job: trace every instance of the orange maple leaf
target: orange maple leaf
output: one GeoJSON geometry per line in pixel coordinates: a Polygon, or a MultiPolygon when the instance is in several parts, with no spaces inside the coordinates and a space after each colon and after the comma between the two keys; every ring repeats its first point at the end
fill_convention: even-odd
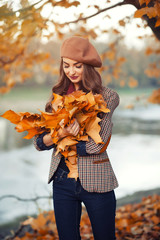
{"type": "Polygon", "coordinates": [[[67,165],[70,170],[70,176],[77,178],[78,175],[76,157],[76,153],[71,147],[78,143],[78,141],[88,141],[88,135],[97,143],[103,143],[99,133],[101,129],[99,123],[102,120],[96,116],[100,112],[107,113],[111,111],[107,107],[107,105],[103,98],[101,94],[95,94],[95,95],[91,92],[87,93],[87,94],[82,91],[76,91],[68,95],[61,96],[57,94],[53,93],[54,98],[52,102],[52,106],[53,110],[52,113],[46,112],[39,110],[42,114],[38,114],[26,112],[15,113],[15,112],[11,110],[7,111],[1,116],[9,120],[16,125],[15,129],[19,132],[28,131],[28,134],[23,138],[29,139],[36,135],[46,131],[50,133],[55,144],[57,149],[56,154],[60,153],[66,158],[68,158],[67,165]],[[58,139],[58,131],[72,123],[76,118],[80,126],[80,130],[77,136],[68,136],[62,139],[58,139]]]}

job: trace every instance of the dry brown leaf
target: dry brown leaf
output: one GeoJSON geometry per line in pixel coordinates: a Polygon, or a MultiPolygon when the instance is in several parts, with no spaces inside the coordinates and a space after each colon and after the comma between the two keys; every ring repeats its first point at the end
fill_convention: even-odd
{"type": "Polygon", "coordinates": [[[78,175],[78,167],[76,159],[75,160],[73,164],[71,163],[74,161],[70,162],[69,160],[66,160],[66,164],[70,171],[68,175],[68,178],[75,178],[77,181],[78,175]]]}
{"type": "Polygon", "coordinates": [[[92,91],[86,94],[82,91],[75,91],[68,95],[61,96],[57,94],[53,93],[54,98],[52,102],[53,113],[45,112],[39,110],[42,114],[36,114],[27,112],[23,113],[15,113],[14,111],[10,110],[5,113],[1,116],[9,120],[16,125],[15,129],[19,132],[28,131],[28,135],[23,138],[29,139],[36,135],[41,133],[45,131],[50,132],[54,143],[57,149],[56,154],[61,153],[66,159],[70,160],[67,162],[70,172],[69,176],[75,176],[77,179],[77,167],[71,165],[77,165],[76,158],[76,152],[74,151],[70,147],[78,143],[78,141],[88,141],[88,135],[97,143],[103,143],[101,138],[99,134],[100,130],[99,122],[102,120],[96,116],[101,112],[106,113],[110,112],[101,94],[97,94],[93,95],[92,91]],[[62,130],[65,127],[72,123],[76,118],[80,126],[80,131],[76,137],[68,136],[62,139],[58,139],[58,132],[62,130]]]}
{"type": "Polygon", "coordinates": [[[97,143],[103,143],[101,138],[99,134],[100,130],[101,129],[99,124],[98,124],[101,120],[101,119],[97,117],[95,118],[90,120],[86,126],[86,132],[95,142],[95,143],[99,144],[97,143]]]}

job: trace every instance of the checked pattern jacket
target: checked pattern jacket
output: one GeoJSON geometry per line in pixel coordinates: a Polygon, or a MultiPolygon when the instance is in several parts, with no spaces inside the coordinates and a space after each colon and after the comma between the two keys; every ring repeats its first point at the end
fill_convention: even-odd
{"type": "MultiPolygon", "coordinates": [[[[118,182],[114,172],[106,150],[109,143],[111,137],[113,124],[112,121],[112,115],[115,109],[119,103],[119,96],[116,92],[109,88],[103,86],[103,91],[102,93],[103,97],[107,104],[107,108],[109,108],[110,112],[104,114],[99,124],[101,125],[100,135],[104,144],[96,144],[90,137],[88,142],[85,142],[85,148],[87,155],[84,156],[78,153],[77,165],[78,163],[78,172],[80,181],[83,188],[89,192],[107,192],[112,190],[118,187],[118,182]]],[[[54,146],[53,149],[51,160],[49,175],[48,184],[52,181],[53,176],[60,162],[62,157],[61,153],[55,156],[56,149],[54,146]]],[[[38,147],[36,139],[37,139],[38,135],[34,139],[34,145],[38,151],[44,150],[38,147]]]]}

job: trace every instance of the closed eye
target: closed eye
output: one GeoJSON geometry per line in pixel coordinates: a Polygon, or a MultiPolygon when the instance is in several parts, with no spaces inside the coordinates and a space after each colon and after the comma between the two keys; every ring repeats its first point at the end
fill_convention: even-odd
{"type": "Polygon", "coordinates": [[[76,65],[76,68],[81,68],[83,66],[81,65],[76,65]]]}

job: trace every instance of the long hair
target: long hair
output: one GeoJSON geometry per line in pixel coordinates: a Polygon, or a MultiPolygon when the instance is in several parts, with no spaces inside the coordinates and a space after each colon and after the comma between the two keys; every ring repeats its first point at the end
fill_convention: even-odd
{"type": "MultiPolygon", "coordinates": [[[[83,69],[82,80],[80,83],[80,90],[81,90],[87,93],[91,91],[95,94],[97,93],[101,93],[102,91],[102,82],[100,74],[97,72],[93,66],[85,64],[83,64],[83,69]]],[[[68,78],[65,74],[63,68],[63,59],[61,59],[60,68],[59,73],[60,71],[60,75],[58,81],[58,82],[52,89],[52,93],[56,93],[56,94],[63,95],[67,94],[67,90],[68,90],[70,84],[70,80],[68,78]]],[[[52,112],[52,107],[51,103],[54,98],[53,94],[52,94],[50,98],[45,107],[45,111],[48,112],[52,112]]]]}

